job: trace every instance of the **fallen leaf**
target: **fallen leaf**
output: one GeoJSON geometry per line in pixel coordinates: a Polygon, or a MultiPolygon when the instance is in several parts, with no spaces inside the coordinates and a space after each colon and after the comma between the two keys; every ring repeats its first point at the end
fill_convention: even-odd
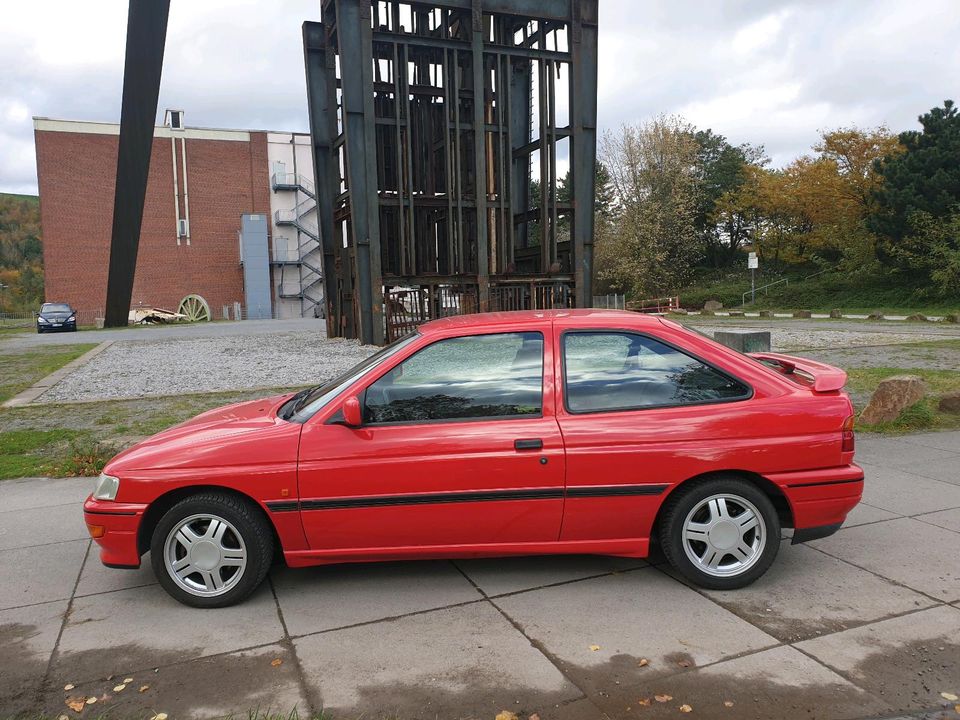
{"type": "Polygon", "coordinates": [[[504,710],[497,714],[495,720],[518,720],[518,716],[514,713],[508,710],[504,710]]]}
{"type": "Polygon", "coordinates": [[[280,666],[282,663],[282,659],[280,658],[275,658],[275,659],[271,661],[271,666],[276,667],[280,666]]]}
{"type": "Polygon", "coordinates": [[[87,705],[91,705],[97,702],[97,697],[93,696],[86,699],[86,703],[87,705]]]}
{"type": "Polygon", "coordinates": [[[67,715],[63,714],[62,714],[58,716],[57,720],[69,720],[69,718],[67,715]]]}
{"type": "Polygon", "coordinates": [[[638,700],[637,704],[641,706],[650,706],[651,702],[650,698],[643,698],[638,700]]]}
{"type": "Polygon", "coordinates": [[[138,692],[142,693],[146,692],[149,688],[150,686],[145,684],[145,685],[140,686],[138,692]]]}
{"type": "Polygon", "coordinates": [[[692,712],[693,708],[689,705],[688,704],[684,704],[679,707],[680,712],[684,713],[688,713],[692,712]]]}
{"type": "Polygon", "coordinates": [[[528,720],[540,720],[538,713],[534,713],[528,716],[528,720]]]}
{"type": "Polygon", "coordinates": [[[85,705],[86,699],[83,695],[78,697],[69,697],[65,700],[65,704],[72,710],[78,713],[82,711],[85,705]]]}
{"type": "Polygon", "coordinates": [[[734,706],[734,702],[729,700],[727,700],[723,703],[725,707],[730,708],[734,706]]]}
{"type": "Polygon", "coordinates": [[[954,706],[954,711],[959,714],[960,714],[960,704],[954,706]]]}
{"type": "Polygon", "coordinates": [[[167,713],[165,713],[161,712],[156,714],[149,719],[152,720],[167,720],[168,716],[167,713]]]}
{"type": "Polygon", "coordinates": [[[124,684],[129,684],[133,682],[134,678],[130,677],[126,678],[123,681],[124,684]]]}
{"type": "Polygon", "coordinates": [[[680,660],[679,662],[678,660],[678,665],[683,668],[688,668],[691,666],[691,662],[688,660],[680,660]]]}
{"type": "Polygon", "coordinates": [[[113,690],[115,692],[119,692],[123,691],[126,687],[126,684],[119,684],[115,686],[114,685],[113,690]]]}
{"type": "Polygon", "coordinates": [[[591,651],[595,652],[600,650],[601,649],[599,645],[590,645],[589,648],[591,651]]]}
{"type": "Polygon", "coordinates": [[[75,685],[71,683],[70,684],[66,684],[63,689],[65,690],[63,691],[69,691],[74,689],[75,685]]]}
{"type": "Polygon", "coordinates": [[[655,695],[655,700],[660,703],[664,703],[669,701],[673,699],[673,697],[669,695],[663,694],[665,695],[655,695]]]}
{"type": "Polygon", "coordinates": [[[638,663],[639,667],[645,667],[649,665],[649,660],[646,658],[641,658],[638,663]]]}
{"type": "Polygon", "coordinates": [[[949,701],[954,702],[960,699],[956,694],[948,692],[941,692],[940,694],[942,698],[949,701]]]}

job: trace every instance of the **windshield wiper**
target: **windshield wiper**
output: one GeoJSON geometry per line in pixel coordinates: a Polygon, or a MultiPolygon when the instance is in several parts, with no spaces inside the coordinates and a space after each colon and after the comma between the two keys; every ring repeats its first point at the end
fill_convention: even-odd
{"type": "Polygon", "coordinates": [[[283,406],[278,414],[279,418],[286,420],[290,418],[298,412],[304,399],[317,387],[315,386],[303,389],[290,398],[283,406]]]}

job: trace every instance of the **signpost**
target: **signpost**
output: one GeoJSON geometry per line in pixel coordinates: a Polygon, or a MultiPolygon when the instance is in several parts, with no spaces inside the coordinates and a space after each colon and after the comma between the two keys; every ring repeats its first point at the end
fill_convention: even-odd
{"type": "Polygon", "coordinates": [[[758,267],[758,258],[756,252],[750,252],[748,255],[748,267],[751,273],[751,304],[755,303],[755,271],[758,267]]]}

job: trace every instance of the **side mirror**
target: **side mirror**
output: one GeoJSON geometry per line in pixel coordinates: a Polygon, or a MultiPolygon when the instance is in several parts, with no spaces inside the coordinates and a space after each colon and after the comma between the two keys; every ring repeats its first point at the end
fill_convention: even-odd
{"type": "Polygon", "coordinates": [[[356,396],[351,396],[346,399],[343,405],[342,410],[345,425],[355,428],[362,426],[362,412],[359,400],[356,396]]]}

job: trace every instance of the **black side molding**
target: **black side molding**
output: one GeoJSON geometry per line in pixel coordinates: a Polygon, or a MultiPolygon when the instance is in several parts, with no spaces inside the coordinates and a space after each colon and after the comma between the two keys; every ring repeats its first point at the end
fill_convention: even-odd
{"type": "Polygon", "coordinates": [[[795,529],[791,543],[793,545],[823,538],[835,534],[841,527],[843,522],[834,524],[802,529],[795,529]]]}

